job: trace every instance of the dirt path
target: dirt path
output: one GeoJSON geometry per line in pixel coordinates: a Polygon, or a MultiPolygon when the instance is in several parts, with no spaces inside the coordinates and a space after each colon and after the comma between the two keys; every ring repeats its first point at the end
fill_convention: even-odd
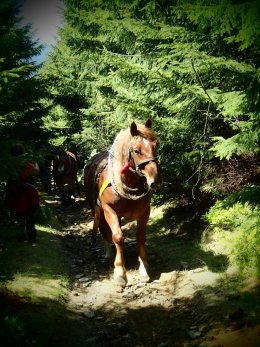
{"type": "MultiPolygon", "coordinates": [[[[104,261],[103,254],[102,240],[99,238],[96,249],[92,249],[90,234],[92,219],[83,199],[78,198],[74,205],[65,211],[60,209],[58,201],[51,199],[46,201],[54,210],[63,227],[59,233],[62,237],[64,250],[71,274],[72,287],[67,304],[69,314],[68,318],[57,333],[52,345],[71,346],[125,346],[134,347],[196,346],[242,346],[251,347],[259,345],[260,327],[257,323],[255,307],[258,292],[253,287],[238,293],[222,284],[225,258],[201,250],[196,239],[196,230],[189,234],[174,235],[174,233],[148,234],[148,251],[152,277],[150,283],[141,283],[138,274],[137,252],[134,234],[135,223],[129,223],[124,226],[126,241],[125,251],[128,285],[123,290],[114,285],[112,278],[113,269],[104,261]]],[[[232,269],[227,269],[232,283],[232,269]]]]}

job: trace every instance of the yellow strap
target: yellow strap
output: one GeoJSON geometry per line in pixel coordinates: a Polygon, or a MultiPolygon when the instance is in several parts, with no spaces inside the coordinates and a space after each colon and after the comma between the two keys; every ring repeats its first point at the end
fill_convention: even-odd
{"type": "Polygon", "coordinates": [[[99,192],[99,196],[98,197],[100,201],[101,199],[101,197],[105,189],[106,189],[110,182],[109,183],[109,178],[106,178],[101,187],[99,192]]]}

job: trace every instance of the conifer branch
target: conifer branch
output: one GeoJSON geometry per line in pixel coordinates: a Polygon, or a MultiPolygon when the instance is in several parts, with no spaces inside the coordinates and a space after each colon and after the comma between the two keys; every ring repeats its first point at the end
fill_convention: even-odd
{"type": "MultiPolygon", "coordinates": [[[[202,166],[203,164],[205,149],[206,145],[204,141],[203,145],[202,152],[199,165],[197,170],[196,170],[194,174],[198,173],[197,180],[193,186],[192,189],[192,196],[194,200],[195,198],[194,191],[195,187],[199,184],[201,173],[202,166]]],[[[210,102],[209,100],[208,107],[205,119],[203,133],[202,138],[204,138],[206,137],[208,122],[209,113],[211,104],[211,100],[210,102]]]]}
{"type": "MultiPolygon", "coordinates": [[[[197,78],[198,79],[203,90],[207,96],[209,100],[208,105],[208,107],[206,111],[206,115],[204,125],[203,133],[201,137],[201,138],[205,139],[206,138],[208,122],[209,115],[211,104],[215,105],[212,99],[208,93],[200,76],[196,69],[195,70],[194,62],[195,61],[191,60],[191,64],[194,72],[197,78]]],[[[202,152],[198,168],[197,169],[187,181],[188,182],[192,177],[198,173],[197,179],[195,183],[192,188],[192,198],[195,199],[194,190],[199,183],[201,175],[201,169],[202,169],[206,144],[204,143],[203,142],[202,152]]]]}
{"type": "Polygon", "coordinates": [[[191,62],[192,68],[197,78],[198,79],[203,90],[209,99],[212,105],[214,105],[214,103],[212,99],[207,91],[201,78],[195,67],[194,62],[192,59],[191,62]]]}

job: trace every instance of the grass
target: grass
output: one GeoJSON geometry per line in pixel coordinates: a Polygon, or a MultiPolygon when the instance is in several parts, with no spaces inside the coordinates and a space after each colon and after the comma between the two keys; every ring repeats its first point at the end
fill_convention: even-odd
{"type": "Polygon", "coordinates": [[[66,297],[69,290],[69,278],[65,260],[61,247],[59,237],[55,232],[57,225],[54,219],[47,218],[45,225],[37,225],[37,234],[39,241],[35,247],[25,242],[17,242],[16,237],[17,229],[14,223],[9,223],[0,229],[0,239],[3,244],[2,250],[0,254],[0,302],[1,306],[0,315],[0,340],[3,341],[5,346],[17,345],[22,346],[32,345],[39,346],[47,346],[53,335],[55,335],[55,329],[62,320],[66,310],[65,305],[66,297]]]}

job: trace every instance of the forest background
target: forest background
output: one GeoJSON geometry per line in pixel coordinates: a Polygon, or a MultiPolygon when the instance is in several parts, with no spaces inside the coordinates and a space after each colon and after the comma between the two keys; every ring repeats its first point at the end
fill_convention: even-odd
{"type": "Polygon", "coordinates": [[[132,120],[143,122],[150,116],[153,121],[153,128],[161,140],[157,152],[164,181],[162,188],[154,197],[153,204],[187,205],[195,209],[208,224],[210,233],[216,233],[229,238],[230,256],[243,270],[259,274],[260,268],[259,250],[260,238],[259,182],[260,172],[259,164],[260,72],[260,5],[258,1],[209,0],[201,1],[175,0],[122,0],[110,1],[66,0],[64,8],[64,26],[58,30],[59,39],[42,65],[36,65],[32,58],[43,49],[31,34],[29,26],[19,27],[20,19],[11,1],[2,0],[0,6],[0,142],[1,170],[0,174],[1,220],[7,222],[8,214],[4,207],[4,191],[5,183],[11,170],[10,145],[15,142],[23,142],[29,156],[43,162],[46,153],[39,149],[43,144],[62,145],[78,154],[81,169],[94,150],[98,151],[109,149],[117,132],[128,126],[132,120]]]}

